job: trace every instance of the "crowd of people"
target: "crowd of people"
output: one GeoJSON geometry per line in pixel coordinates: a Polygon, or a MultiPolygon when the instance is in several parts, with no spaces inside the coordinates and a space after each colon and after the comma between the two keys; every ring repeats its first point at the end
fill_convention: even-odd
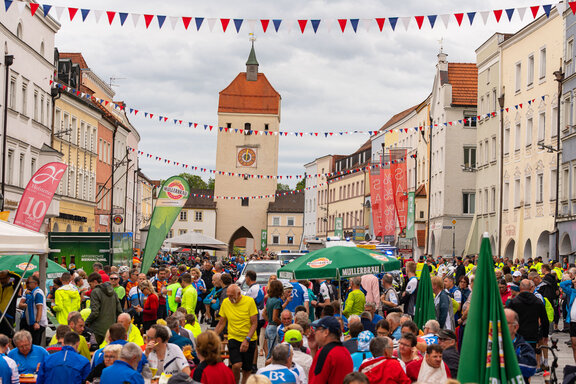
{"type": "MultiPolygon", "coordinates": [[[[460,361],[459,352],[474,289],[475,257],[452,261],[422,257],[417,261],[405,260],[401,273],[357,276],[341,284],[326,280],[283,281],[272,275],[266,285],[259,285],[257,273],[248,268],[245,274],[245,292],[234,282],[246,265],[246,260],[238,258],[212,263],[207,254],[176,258],[164,253],[147,274],[126,267],[95,265],[90,275],[81,270],[71,270],[53,281],[46,296],[41,288],[38,274],[28,277],[23,288],[18,276],[6,271],[0,271],[0,308],[5,316],[0,326],[0,377],[2,383],[18,383],[22,377],[35,377],[37,383],[60,383],[65,376],[67,383],[139,384],[167,377],[170,384],[187,383],[273,383],[316,384],[331,383],[446,383],[457,378],[460,361]],[[430,269],[436,316],[419,328],[413,319],[423,265],[430,269]],[[56,326],[54,336],[48,341],[49,317],[56,326]],[[11,303],[6,298],[13,294],[17,297],[11,303]]],[[[576,362],[576,269],[566,262],[544,264],[540,258],[523,262],[494,258],[494,266],[509,329],[522,373],[527,382],[535,374],[549,369],[547,350],[540,347],[548,345],[550,332],[569,332],[576,362]]]]}

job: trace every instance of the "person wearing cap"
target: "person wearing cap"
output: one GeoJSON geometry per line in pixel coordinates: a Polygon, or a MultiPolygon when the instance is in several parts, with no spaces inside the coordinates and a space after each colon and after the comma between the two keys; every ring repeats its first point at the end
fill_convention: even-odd
{"type": "Polygon", "coordinates": [[[257,374],[265,376],[270,380],[271,384],[301,384],[301,382],[297,371],[291,369],[292,365],[293,353],[292,347],[288,344],[283,343],[275,346],[272,352],[272,363],[258,370],[257,374]]]}
{"type": "Polygon", "coordinates": [[[451,330],[440,330],[438,337],[438,343],[443,349],[442,355],[442,359],[449,369],[452,377],[455,378],[457,377],[460,355],[456,348],[456,334],[451,330]]]}
{"type": "Polygon", "coordinates": [[[329,384],[341,383],[346,375],[354,370],[353,362],[348,350],[340,343],[341,331],[340,322],[333,316],[327,316],[315,321],[312,325],[315,331],[314,336],[319,349],[315,355],[309,373],[309,384],[329,384]]]}
{"type": "Polygon", "coordinates": [[[372,339],[369,345],[370,351],[374,358],[363,362],[359,369],[359,371],[367,376],[370,384],[392,383],[403,384],[408,384],[412,382],[405,373],[402,363],[397,359],[392,357],[393,344],[391,339],[387,337],[377,337],[372,339]]]}
{"type": "Polygon", "coordinates": [[[291,324],[289,328],[285,335],[285,341],[292,346],[293,350],[293,363],[298,364],[303,370],[307,380],[309,375],[310,367],[312,363],[312,356],[305,352],[307,350],[303,346],[303,339],[302,332],[303,330],[301,326],[297,324],[291,324]]]}
{"type": "Polygon", "coordinates": [[[358,336],[358,351],[351,355],[353,361],[354,367],[354,371],[358,371],[361,365],[365,360],[373,357],[370,351],[370,341],[374,338],[374,334],[367,330],[361,332],[358,336]]]}

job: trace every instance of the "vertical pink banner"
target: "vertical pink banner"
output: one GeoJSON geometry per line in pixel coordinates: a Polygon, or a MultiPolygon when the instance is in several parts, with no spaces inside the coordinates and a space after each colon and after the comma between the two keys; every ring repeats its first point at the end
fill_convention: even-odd
{"type": "Polygon", "coordinates": [[[44,220],[46,213],[55,193],[61,179],[67,167],[65,163],[52,162],[41,167],[33,176],[29,182],[23,194],[16,213],[14,224],[36,231],[39,231],[44,220]]]}
{"type": "Polygon", "coordinates": [[[394,197],[394,204],[401,233],[406,227],[408,203],[407,187],[406,150],[392,150],[390,155],[392,178],[392,186],[394,197]]]}
{"type": "Polygon", "coordinates": [[[379,167],[372,167],[370,174],[370,184],[371,204],[373,224],[374,236],[382,236],[383,227],[383,223],[384,217],[383,218],[382,189],[382,180],[380,176],[381,171],[379,167]]]}
{"type": "Polygon", "coordinates": [[[396,229],[395,212],[394,199],[394,195],[392,185],[392,174],[390,168],[383,168],[381,171],[382,182],[383,188],[383,205],[384,225],[383,232],[382,236],[395,236],[396,229]]]}

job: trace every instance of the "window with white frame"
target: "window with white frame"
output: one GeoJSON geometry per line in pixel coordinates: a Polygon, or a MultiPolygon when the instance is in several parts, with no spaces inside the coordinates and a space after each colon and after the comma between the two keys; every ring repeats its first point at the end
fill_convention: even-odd
{"type": "Polygon", "coordinates": [[[536,195],[536,203],[542,203],[543,201],[543,188],[544,182],[543,177],[543,173],[539,173],[537,176],[536,195]]]}
{"type": "Polygon", "coordinates": [[[545,47],[540,49],[539,62],[539,77],[540,79],[544,79],[546,75],[546,49],[545,47]]]}
{"type": "Polygon", "coordinates": [[[534,56],[533,54],[528,57],[527,70],[527,86],[529,87],[533,85],[534,79],[534,72],[535,68],[534,61],[534,56]]]}
{"type": "Polygon", "coordinates": [[[534,118],[531,117],[527,118],[526,131],[526,138],[525,142],[526,146],[530,146],[532,143],[532,139],[533,123],[533,119],[534,118]]]}
{"type": "Polygon", "coordinates": [[[542,142],[545,138],[546,132],[546,116],[545,112],[541,112],[539,115],[538,130],[538,142],[542,142]]]}
{"type": "Polygon", "coordinates": [[[524,201],[524,205],[529,206],[531,203],[531,176],[526,176],[525,181],[525,186],[524,201]]]}
{"type": "Polygon", "coordinates": [[[515,67],[515,90],[516,92],[520,92],[521,88],[521,73],[522,69],[521,67],[521,63],[517,63],[515,67]]]}
{"type": "Polygon", "coordinates": [[[474,214],[475,212],[475,193],[473,192],[464,192],[463,195],[463,214],[474,214]]]}

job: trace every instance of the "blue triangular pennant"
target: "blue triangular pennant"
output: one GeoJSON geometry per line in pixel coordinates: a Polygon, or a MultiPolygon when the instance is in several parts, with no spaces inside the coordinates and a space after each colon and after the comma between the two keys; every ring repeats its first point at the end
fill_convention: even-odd
{"type": "Polygon", "coordinates": [[[239,33],[241,27],[243,22],[243,19],[234,19],[234,23],[236,28],[237,33],[239,33]]]}
{"type": "Polygon", "coordinates": [[[435,20],[436,22],[437,15],[428,15],[428,19],[432,30],[434,28],[435,20]]]}
{"type": "Polygon", "coordinates": [[[158,25],[159,25],[159,29],[161,29],[165,21],[166,17],[166,16],[161,15],[157,15],[158,25]]]}
{"type": "Polygon", "coordinates": [[[81,9],[82,20],[85,21],[90,12],[90,9],[81,9]]]}
{"type": "Polygon", "coordinates": [[[43,4],[42,6],[44,15],[45,17],[48,16],[49,12],[52,7],[53,6],[49,5],[43,4]]]}
{"type": "Polygon", "coordinates": [[[391,17],[389,18],[388,18],[390,25],[393,31],[394,31],[398,20],[398,17],[391,17]]]}
{"type": "Polygon", "coordinates": [[[358,22],[359,24],[359,19],[350,19],[350,24],[351,24],[353,29],[355,33],[357,32],[358,22]]]}
{"type": "Polygon", "coordinates": [[[510,22],[511,20],[511,19],[514,13],[515,9],[513,8],[509,9],[506,9],[506,13],[509,20],[510,22]]]}
{"type": "Polygon", "coordinates": [[[10,7],[13,1],[14,0],[5,0],[5,9],[7,12],[10,7]]]}
{"type": "Polygon", "coordinates": [[[119,14],[121,25],[122,27],[127,18],[128,14],[129,13],[125,13],[121,12],[119,14]]]}
{"type": "Polygon", "coordinates": [[[468,12],[467,14],[469,19],[470,25],[472,25],[474,18],[476,14],[476,12],[468,12]]]}
{"type": "Polygon", "coordinates": [[[317,19],[315,20],[310,20],[314,31],[314,33],[316,33],[318,29],[319,25],[321,21],[322,20],[317,19]]]}
{"type": "Polygon", "coordinates": [[[274,19],[273,22],[274,27],[276,32],[278,32],[280,26],[282,22],[282,20],[280,19],[274,19]]]}
{"type": "Polygon", "coordinates": [[[204,18],[200,17],[201,18],[197,17],[195,19],[196,26],[198,31],[200,29],[202,24],[204,20],[204,18]]]}
{"type": "Polygon", "coordinates": [[[552,5],[550,4],[546,4],[548,5],[542,5],[543,9],[544,10],[547,17],[547,19],[550,15],[552,5]]]}

